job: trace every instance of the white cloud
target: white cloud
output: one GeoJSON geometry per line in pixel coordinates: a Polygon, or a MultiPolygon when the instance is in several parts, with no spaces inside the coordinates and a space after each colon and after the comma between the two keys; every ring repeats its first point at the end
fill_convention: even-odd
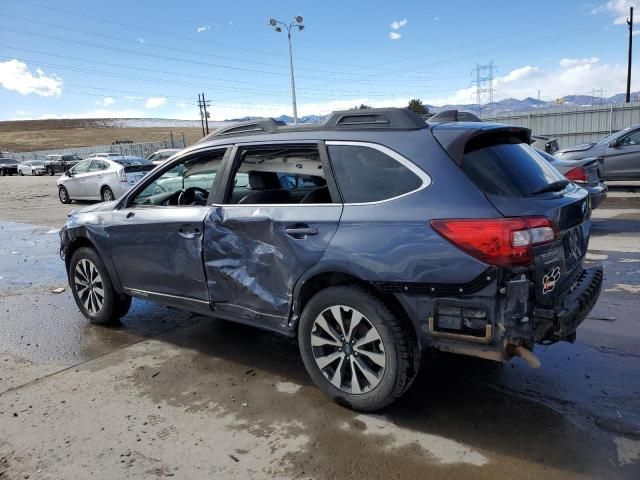
{"type": "Polygon", "coordinates": [[[140,44],[144,44],[145,42],[143,38],[138,38],[137,40],[140,44]]]}
{"type": "Polygon", "coordinates": [[[134,96],[124,96],[124,99],[131,101],[138,100],[143,100],[143,98],[142,97],[134,96]]]}
{"type": "Polygon", "coordinates": [[[146,100],[145,104],[145,108],[157,108],[166,104],[167,103],[167,99],[163,97],[151,97],[146,100]]]}
{"type": "Polygon", "coordinates": [[[182,109],[184,109],[188,107],[188,104],[186,102],[182,101],[180,102],[176,102],[176,106],[182,109]]]}
{"type": "Polygon", "coordinates": [[[633,1],[629,0],[612,0],[596,6],[591,9],[590,13],[594,15],[606,13],[613,17],[612,23],[616,25],[625,25],[629,15],[629,7],[634,5],[634,22],[640,19],[640,3],[636,0],[633,1]]]}
{"type": "Polygon", "coordinates": [[[439,16],[435,16],[433,19],[435,21],[437,21],[441,18],[439,16]]]}
{"type": "Polygon", "coordinates": [[[399,33],[395,32],[389,32],[389,38],[392,40],[397,40],[401,38],[403,36],[399,33]]]}
{"type": "Polygon", "coordinates": [[[203,25],[198,27],[197,26],[196,32],[198,33],[202,33],[207,31],[211,29],[211,26],[207,25],[203,25]]]}
{"type": "Polygon", "coordinates": [[[561,59],[559,63],[561,67],[566,68],[581,65],[594,64],[599,62],[601,60],[597,57],[594,56],[586,58],[579,59],[581,58],[565,58],[561,59]]]}
{"type": "Polygon", "coordinates": [[[27,64],[16,59],[12,59],[4,62],[0,62],[0,85],[8,90],[15,91],[23,95],[27,95],[33,93],[39,96],[50,97],[60,96],[62,92],[62,87],[63,83],[62,79],[55,74],[48,76],[40,69],[36,69],[36,77],[32,74],[27,65],[27,64]]]}
{"type": "Polygon", "coordinates": [[[394,21],[390,24],[390,28],[394,30],[397,30],[405,26],[408,22],[406,18],[404,19],[394,21]]]}
{"type": "MultiPolygon", "coordinates": [[[[510,98],[522,99],[528,97],[536,97],[539,89],[543,99],[551,100],[572,94],[591,94],[592,89],[605,87],[607,95],[613,95],[624,91],[626,83],[626,65],[600,63],[594,56],[584,59],[561,59],[559,68],[547,71],[539,67],[530,65],[513,69],[505,75],[498,77],[494,80],[495,100],[510,98]]],[[[466,87],[446,96],[432,97],[427,96],[421,97],[425,103],[435,105],[458,104],[470,104],[475,103],[476,86],[466,87]]],[[[634,68],[632,79],[638,79],[640,75],[640,68],[634,68]]],[[[638,82],[634,80],[633,91],[637,90],[640,86],[638,82]]]]}
{"type": "Polygon", "coordinates": [[[102,100],[98,100],[95,102],[96,104],[101,106],[106,107],[115,103],[115,100],[111,97],[106,97],[102,100]]]}

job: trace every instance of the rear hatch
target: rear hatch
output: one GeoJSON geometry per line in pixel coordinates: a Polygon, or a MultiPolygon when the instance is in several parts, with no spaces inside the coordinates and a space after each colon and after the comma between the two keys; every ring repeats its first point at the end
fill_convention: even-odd
{"type": "MultiPolygon", "coordinates": [[[[498,211],[506,217],[545,218],[551,220],[555,233],[555,239],[532,246],[536,288],[536,295],[539,301],[548,299],[563,291],[565,287],[580,270],[581,261],[586,253],[590,229],[590,206],[587,192],[565,178],[533,149],[526,139],[528,131],[524,129],[498,128],[494,131],[487,131],[485,125],[484,131],[468,137],[463,150],[458,151],[458,158],[454,158],[465,173],[485,195],[498,211]]],[[[433,134],[438,138],[436,126],[433,134]]]]}
{"type": "Polygon", "coordinates": [[[142,179],[147,173],[155,168],[155,165],[144,159],[125,159],[121,160],[115,160],[119,163],[124,166],[124,179],[129,185],[133,185],[142,179]]]}

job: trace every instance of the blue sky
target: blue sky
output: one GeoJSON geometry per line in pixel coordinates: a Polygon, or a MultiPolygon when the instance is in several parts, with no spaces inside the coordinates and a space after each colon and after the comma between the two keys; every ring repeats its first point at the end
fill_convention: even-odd
{"type": "MultiPolygon", "coordinates": [[[[472,71],[476,64],[496,63],[496,99],[531,96],[551,100],[567,94],[591,94],[592,89],[604,89],[605,97],[624,91],[626,70],[626,26],[624,22],[629,1],[592,2],[540,0],[533,2],[459,0],[455,2],[415,1],[380,2],[364,1],[215,1],[193,0],[179,3],[166,1],[1,0],[0,13],[0,119],[120,117],[198,118],[197,93],[204,92],[212,104],[212,119],[222,119],[246,115],[270,115],[291,114],[286,34],[276,32],[267,24],[270,17],[291,21],[296,14],[304,16],[305,31],[294,31],[293,39],[299,115],[318,114],[363,103],[379,106],[401,106],[414,96],[430,104],[473,103],[472,71]]],[[[633,90],[640,89],[640,69],[634,69],[633,90]]],[[[640,25],[640,7],[635,19],[640,25]]]]}

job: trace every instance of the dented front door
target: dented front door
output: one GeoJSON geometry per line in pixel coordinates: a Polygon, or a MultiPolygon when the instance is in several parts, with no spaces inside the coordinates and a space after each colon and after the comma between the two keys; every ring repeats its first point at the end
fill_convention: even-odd
{"type": "Polygon", "coordinates": [[[252,321],[259,321],[274,328],[286,324],[290,312],[294,285],[301,275],[319,261],[336,231],[342,211],[342,204],[312,205],[233,205],[213,207],[205,220],[204,253],[205,268],[211,300],[217,312],[252,321]]]}

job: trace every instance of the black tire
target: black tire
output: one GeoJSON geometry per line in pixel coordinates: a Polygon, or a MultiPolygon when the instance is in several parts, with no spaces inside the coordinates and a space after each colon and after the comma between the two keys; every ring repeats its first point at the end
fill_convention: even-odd
{"type": "Polygon", "coordinates": [[[47,174],[50,176],[54,176],[55,173],[53,168],[49,167],[47,169],[47,174]]]}
{"type": "Polygon", "coordinates": [[[102,191],[101,192],[101,198],[103,202],[112,201],[116,198],[115,197],[112,191],[109,187],[103,187],[102,191]]]}
{"type": "MultiPolygon", "coordinates": [[[[420,353],[413,328],[406,321],[396,314],[378,297],[367,289],[353,285],[330,287],[317,293],[306,305],[300,319],[298,331],[298,338],[301,355],[307,371],[316,385],[327,395],[339,404],[361,411],[375,411],[387,406],[402,396],[411,385],[418,371],[420,363],[420,353]],[[344,306],[360,312],[371,326],[375,327],[380,338],[386,363],[376,386],[363,393],[351,393],[333,385],[322,371],[314,356],[314,349],[325,348],[311,345],[312,333],[316,319],[322,312],[333,306],[344,306]]],[[[348,344],[342,346],[344,352],[348,349],[355,358],[357,354],[355,349],[348,348],[348,344]]],[[[339,360],[338,369],[344,360],[339,360]]],[[[329,364],[323,368],[332,368],[329,364]]]]}
{"type": "Polygon", "coordinates": [[[72,200],[69,196],[67,189],[63,186],[59,186],[59,200],[64,204],[69,204],[73,201],[72,200]]]}
{"type": "Polygon", "coordinates": [[[18,172],[19,176],[24,176],[22,170],[19,170],[18,172]]]}
{"type": "Polygon", "coordinates": [[[0,170],[0,176],[5,176],[6,174],[5,170],[1,169],[0,170]]]}
{"type": "Polygon", "coordinates": [[[128,311],[127,298],[130,305],[130,297],[120,295],[115,291],[107,270],[97,252],[90,247],[81,247],[73,253],[69,266],[69,284],[75,301],[82,314],[93,323],[103,325],[117,323],[122,316],[128,311]],[[90,292],[82,288],[77,282],[76,277],[85,280],[90,277],[85,274],[97,271],[97,276],[92,276],[93,287],[90,292]],[[86,272],[83,274],[78,272],[86,272]]]}
{"type": "Polygon", "coordinates": [[[33,168],[31,171],[31,176],[36,176],[36,172],[33,168]]]}

